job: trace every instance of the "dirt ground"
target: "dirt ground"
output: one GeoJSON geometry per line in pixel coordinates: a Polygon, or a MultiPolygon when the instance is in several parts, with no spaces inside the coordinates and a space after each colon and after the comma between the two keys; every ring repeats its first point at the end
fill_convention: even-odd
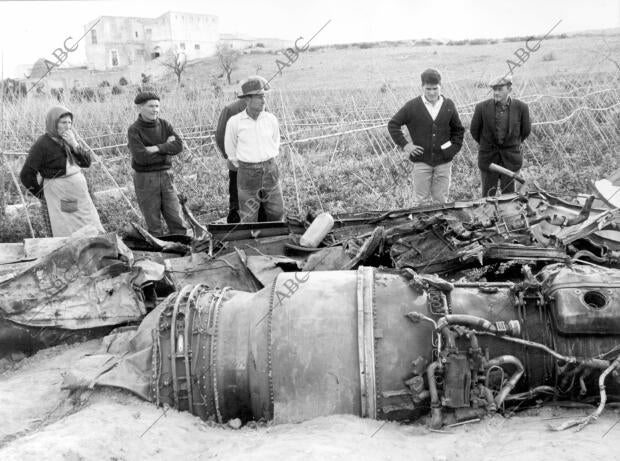
{"type": "Polygon", "coordinates": [[[442,432],[432,432],[422,424],[408,425],[364,419],[349,415],[322,417],[299,424],[269,425],[250,424],[236,430],[229,426],[207,423],[189,414],[170,409],[166,411],[125,392],[109,389],[88,391],[76,396],[61,388],[62,376],[80,356],[97,352],[100,339],[81,344],[51,348],[15,363],[4,363],[0,378],[0,460],[169,460],[173,459],[194,460],[210,459],[227,460],[471,460],[548,460],[620,459],[620,418],[617,410],[606,410],[598,421],[577,433],[573,428],[562,432],[551,432],[548,427],[588,413],[587,409],[569,410],[548,407],[510,418],[495,415],[480,422],[447,429],[442,432]]]}

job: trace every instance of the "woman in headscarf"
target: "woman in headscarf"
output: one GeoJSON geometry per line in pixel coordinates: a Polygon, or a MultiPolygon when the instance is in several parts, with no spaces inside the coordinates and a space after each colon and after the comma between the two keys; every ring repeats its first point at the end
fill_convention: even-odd
{"type": "Polygon", "coordinates": [[[89,224],[93,226],[101,233],[105,232],[89,194],[86,181],[81,169],[89,167],[92,159],[85,145],[79,143],[72,129],[73,115],[66,107],[54,106],[48,112],[46,118],[46,133],[38,138],[31,148],[20,174],[21,183],[36,197],[40,199],[44,198],[47,205],[52,231],[54,237],[64,237],[89,224]],[[40,184],[37,178],[37,172],[43,178],[40,184]]]}

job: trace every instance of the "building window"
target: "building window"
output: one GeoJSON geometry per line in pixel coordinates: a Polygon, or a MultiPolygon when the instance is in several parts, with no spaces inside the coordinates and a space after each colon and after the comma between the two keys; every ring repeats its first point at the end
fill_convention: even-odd
{"type": "Polygon", "coordinates": [[[111,61],[111,65],[112,67],[116,67],[119,65],[118,54],[117,50],[112,50],[110,51],[111,61]]]}
{"type": "Polygon", "coordinates": [[[148,28],[145,31],[145,38],[150,41],[152,33],[152,29],[148,28]]]}
{"type": "Polygon", "coordinates": [[[135,38],[138,38],[138,31],[135,31],[135,38]]]}
{"type": "Polygon", "coordinates": [[[185,43],[180,43],[180,49],[185,50],[186,48],[185,43]]]}
{"type": "Polygon", "coordinates": [[[97,44],[97,37],[96,30],[92,29],[94,30],[91,30],[91,44],[97,44]]]}
{"type": "Polygon", "coordinates": [[[199,44],[195,44],[195,45],[194,49],[196,50],[200,50],[200,46],[199,44]]]}

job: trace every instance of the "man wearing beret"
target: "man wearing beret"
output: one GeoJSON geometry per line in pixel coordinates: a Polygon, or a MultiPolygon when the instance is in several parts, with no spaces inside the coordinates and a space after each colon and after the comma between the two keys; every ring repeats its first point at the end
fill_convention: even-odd
{"type": "Polygon", "coordinates": [[[265,111],[265,95],[268,91],[266,79],[256,76],[244,82],[241,87],[242,93],[238,98],[246,100],[246,109],[229,119],[225,131],[225,150],[232,165],[237,168],[237,183],[241,222],[257,222],[259,208],[263,206],[266,221],[281,221],[284,217],[283,197],[279,179],[279,172],[276,160],[280,144],[280,134],[278,121],[272,113],[265,111]]]}
{"type": "Polygon", "coordinates": [[[172,156],[179,154],[183,148],[181,138],[174,130],[170,123],[159,117],[160,100],[157,94],[150,92],[140,92],[134,100],[139,113],[138,118],[128,129],[128,147],[132,155],[132,167],[134,171],[134,186],[139,206],[145,219],[148,231],[155,236],[160,236],[164,234],[161,219],[162,214],[168,228],[169,234],[187,235],[187,226],[183,218],[171,170],[172,164],[172,156]]]}
{"type": "Polygon", "coordinates": [[[514,180],[506,176],[489,170],[489,164],[494,163],[514,172],[518,172],[522,166],[523,158],[521,151],[521,143],[530,135],[531,125],[528,104],[510,97],[512,86],[512,79],[509,75],[491,81],[490,85],[493,90],[494,97],[476,105],[470,128],[471,135],[479,145],[478,164],[481,173],[482,191],[482,197],[496,195],[499,179],[501,193],[515,193],[515,185],[514,180]]]}
{"type": "Polygon", "coordinates": [[[394,142],[400,146],[414,164],[413,173],[415,201],[420,204],[432,202],[447,203],[450,188],[452,160],[462,147],[464,130],[453,101],[441,95],[441,76],[436,69],[427,69],[421,74],[422,90],[423,94],[407,102],[392,118],[388,124],[388,130],[394,142]],[[412,142],[407,141],[402,131],[403,124],[408,129],[412,142]]]}

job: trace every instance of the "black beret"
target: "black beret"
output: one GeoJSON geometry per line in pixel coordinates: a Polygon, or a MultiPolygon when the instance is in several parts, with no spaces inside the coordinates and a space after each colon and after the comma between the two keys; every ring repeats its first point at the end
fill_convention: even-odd
{"type": "Polygon", "coordinates": [[[160,100],[160,98],[156,93],[146,91],[148,92],[141,92],[135,97],[134,102],[136,104],[142,104],[150,100],[160,100]]]}

